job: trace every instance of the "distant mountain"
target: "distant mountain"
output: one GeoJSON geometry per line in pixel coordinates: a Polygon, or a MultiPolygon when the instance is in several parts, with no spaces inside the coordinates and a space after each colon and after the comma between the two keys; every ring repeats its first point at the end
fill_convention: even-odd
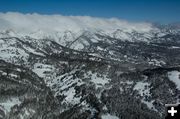
{"type": "Polygon", "coordinates": [[[0,104],[0,119],[108,119],[164,119],[165,113],[165,108],[164,104],[171,103],[180,103],[180,33],[176,25],[156,25],[148,23],[130,23],[126,21],[122,21],[117,19],[105,19],[88,17],[74,16],[46,15],[12,13],[1,13],[0,16],[0,104]]]}

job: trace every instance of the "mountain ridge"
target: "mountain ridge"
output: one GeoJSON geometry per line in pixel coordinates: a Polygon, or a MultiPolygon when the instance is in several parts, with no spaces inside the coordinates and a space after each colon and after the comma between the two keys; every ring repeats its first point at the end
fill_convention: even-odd
{"type": "MultiPolygon", "coordinates": [[[[115,27],[112,32],[105,29],[98,30],[94,28],[94,23],[92,29],[81,30],[79,31],[75,29],[71,30],[62,28],[63,32],[52,31],[48,33],[42,29],[36,29],[40,24],[32,22],[33,26],[29,29],[37,32],[25,34],[19,30],[24,27],[28,29],[29,24],[24,22],[21,26],[13,24],[20,29],[12,28],[14,26],[4,26],[0,30],[0,89],[2,89],[0,92],[0,119],[41,119],[104,119],[108,118],[121,119],[133,119],[137,118],[142,119],[163,119],[165,116],[165,109],[164,104],[171,103],[179,103],[180,90],[179,89],[180,83],[178,82],[180,71],[180,33],[175,27],[159,26],[145,32],[138,32],[138,28],[131,24],[130,31],[126,29],[115,27]],[[11,31],[6,29],[7,27],[11,27],[11,31]],[[137,31],[131,29],[136,27],[137,31]]],[[[48,17],[46,23],[52,22],[57,25],[55,28],[61,27],[54,20],[65,16],[52,16],[52,20],[48,21],[51,17],[47,15],[9,13],[6,14],[0,14],[0,22],[4,19],[14,21],[10,18],[17,18],[14,23],[23,18],[26,21],[25,17],[32,18],[36,17],[43,21],[43,18],[48,17]]],[[[94,18],[85,17],[84,20],[90,22],[94,18]]],[[[107,22],[121,22],[116,20],[104,20],[107,22]]],[[[75,21],[76,17],[67,17],[75,21]]],[[[96,23],[100,19],[95,19],[96,23]]],[[[69,23],[67,20],[65,25],[69,23]]],[[[128,23],[125,23],[126,28],[128,23]]]]}

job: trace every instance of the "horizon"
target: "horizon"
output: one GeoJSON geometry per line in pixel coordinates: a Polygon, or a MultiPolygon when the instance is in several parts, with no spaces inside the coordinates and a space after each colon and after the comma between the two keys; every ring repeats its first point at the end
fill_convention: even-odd
{"type": "Polygon", "coordinates": [[[158,23],[167,24],[172,23],[176,23],[180,22],[180,15],[177,14],[180,13],[180,1],[176,0],[150,0],[152,1],[144,0],[140,0],[136,1],[132,0],[119,0],[121,1],[113,0],[110,1],[106,0],[94,0],[88,1],[90,0],[75,0],[77,1],[70,0],[66,1],[64,0],[60,1],[56,0],[47,1],[37,0],[28,0],[24,1],[20,0],[12,0],[14,1],[6,0],[1,0],[0,2],[1,4],[0,13],[15,12],[25,14],[32,14],[34,13],[44,15],[52,15],[73,16],[88,16],[98,18],[116,18],[122,20],[133,22],[143,22],[158,23]]]}
{"type": "Polygon", "coordinates": [[[49,34],[49,32],[52,33],[52,32],[56,33],[57,31],[59,32],[63,32],[67,30],[72,31],[76,31],[76,32],[89,29],[88,30],[92,31],[97,30],[101,30],[106,31],[110,33],[117,29],[123,29],[128,32],[131,31],[135,30],[141,32],[147,32],[153,29],[152,25],[151,23],[141,22],[135,23],[137,22],[131,22],[113,18],[111,19],[104,19],[95,17],[83,16],[69,16],[55,15],[51,15],[31,14],[25,14],[14,12],[9,12],[7,13],[0,13],[0,30],[7,30],[9,29],[16,30],[16,32],[27,33],[35,32],[40,30],[44,31],[49,34]]]}

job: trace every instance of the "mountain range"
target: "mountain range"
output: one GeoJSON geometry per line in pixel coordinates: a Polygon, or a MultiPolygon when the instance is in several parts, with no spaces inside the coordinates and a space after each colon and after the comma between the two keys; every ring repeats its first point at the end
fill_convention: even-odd
{"type": "Polygon", "coordinates": [[[166,115],[165,104],[180,103],[180,31],[178,23],[166,25],[149,23],[135,23],[113,18],[109,19],[84,16],[41,15],[39,14],[25,14],[8,12],[10,13],[0,13],[0,119],[163,119],[166,115]]]}

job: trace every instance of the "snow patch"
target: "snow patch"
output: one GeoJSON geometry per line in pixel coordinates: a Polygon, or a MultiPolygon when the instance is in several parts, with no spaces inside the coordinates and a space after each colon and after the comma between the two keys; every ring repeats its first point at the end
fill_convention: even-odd
{"type": "Polygon", "coordinates": [[[29,47],[26,47],[26,51],[27,50],[31,53],[36,55],[45,56],[45,55],[41,53],[36,51],[36,50],[29,47]]]}
{"type": "Polygon", "coordinates": [[[163,66],[161,65],[167,64],[163,61],[155,59],[151,59],[149,62],[150,65],[163,66]]]}
{"type": "Polygon", "coordinates": [[[74,88],[75,86],[73,85],[79,86],[83,84],[82,80],[79,78],[74,76],[74,74],[79,70],[75,69],[77,70],[72,70],[71,72],[63,74],[63,75],[58,76],[50,81],[51,82],[46,82],[48,83],[47,85],[55,92],[55,96],[62,95],[66,96],[65,97],[65,98],[62,103],[70,104],[71,105],[76,105],[74,104],[80,103],[81,96],[76,97],[76,90],[74,88]]]}
{"type": "Polygon", "coordinates": [[[92,71],[88,71],[84,76],[86,78],[90,78],[90,82],[93,82],[96,86],[96,88],[102,87],[106,84],[110,82],[108,81],[112,80],[106,77],[108,76],[104,75],[101,75],[97,73],[92,73],[92,71]]]}
{"type": "Polygon", "coordinates": [[[101,118],[104,119],[119,119],[119,117],[108,114],[104,114],[106,115],[102,115],[101,118]]]}
{"type": "Polygon", "coordinates": [[[157,108],[156,110],[153,104],[154,100],[150,101],[141,100],[142,102],[142,103],[146,104],[148,108],[153,110],[157,112],[158,112],[157,108]]]}
{"type": "Polygon", "coordinates": [[[75,89],[73,88],[75,87],[70,87],[72,88],[68,89],[68,91],[64,92],[64,94],[66,97],[64,101],[62,102],[66,102],[70,104],[76,104],[80,103],[80,101],[81,97],[75,97],[76,93],[75,89]]]}
{"type": "Polygon", "coordinates": [[[17,98],[12,98],[8,99],[8,100],[4,102],[0,102],[0,104],[2,107],[3,108],[4,108],[6,112],[10,112],[11,111],[11,107],[15,106],[16,105],[20,105],[21,103],[21,101],[17,98]]]}
{"type": "Polygon", "coordinates": [[[36,63],[35,65],[34,63],[34,67],[32,71],[38,75],[39,77],[43,78],[47,75],[44,73],[53,71],[54,67],[51,65],[44,64],[40,63],[36,63]]]}
{"type": "Polygon", "coordinates": [[[149,89],[150,84],[146,82],[137,82],[135,86],[134,85],[134,90],[137,90],[141,96],[148,95],[146,96],[150,96],[150,87],[149,89]]]}
{"type": "Polygon", "coordinates": [[[141,102],[147,105],[148,108],[153,110],[157,112],[158,112],[158,111],[153,104],[154,100],[148,101],[144,98],[147,96],[150,97],[151,96],[150,91],[150,86],[149,88],[150,84],[149,83],[140,81],[139,83],[138,81],[134,87],[134,90],[137,90],[142,97],[141,102]]]}
{"type": "Polygon", "coordinates": [[[170,71],[172,72],[168,72],[168,74],[169,80],[176,84],[178,90],[180,90],[180,72],[178,71],[170,71]]]}

